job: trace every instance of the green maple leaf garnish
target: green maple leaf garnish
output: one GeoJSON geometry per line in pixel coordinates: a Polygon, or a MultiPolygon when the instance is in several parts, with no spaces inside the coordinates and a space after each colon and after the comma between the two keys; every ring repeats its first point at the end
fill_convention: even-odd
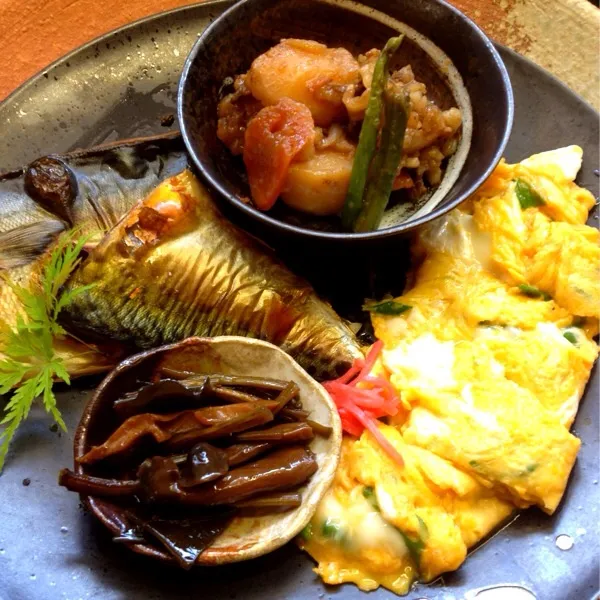
{"type": "Polygon", "coordinates": [[[63,359],[54,352],[53,340],[68,335],[57,320],[62,309],[76,297],[91,286],[84,286],[61,293],[61,288],[79,263],[81,251],[88,238],[84,237],[77,238],[77,231],[63,236],[54,248],[42,271],[39,284],[34,290],[7,282],[23,305],[24,315],[17,316],[16,323],[12,326],[0,319],[0,349],[5,356],[0,362],[0,394],[5,394],[13,390],[13,394],[6,406],[4,416],[0,423],[4,428],[0,433],[0,471],[1,473],[10,444],[20,424],[26,419],[35,400],[41,397],[44,408],[65,432],[66,426],[58,409],[52,385],[58,380],[71,384],[63,359]]]}

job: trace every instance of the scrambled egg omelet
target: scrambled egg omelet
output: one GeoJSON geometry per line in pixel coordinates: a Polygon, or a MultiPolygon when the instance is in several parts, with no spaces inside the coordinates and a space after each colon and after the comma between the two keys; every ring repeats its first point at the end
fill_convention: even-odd
{"type": "Polygon", "coordinates": [[[352,582],[367,591],[382,585],[400,594],[406,593],[414,580],[430,581],[442,573],[459,568],[470,549],[519,508],[535,505],[550,514],[558,507],[581,442],[569,432],[599,349],[592,338],[597,335],[600,312],[600,232],[584,224],[595,201],[590,193],[573,183],[583,157],[580,147],[572,146],[533,156],[513,166],[502,162],[472,199],[425,229],[413,243],[413,266],[405,293],[398,300],[412,309],[398,316],[372,315],[376,337],[385,343],[379,369],[388,375],[401,398],[402,410],[379,428],[404,458],[404,468],[394,463],[366,431],[359,439],[346,437],[335,481],[303,535],[302,545],[318,563],[316,571],[328,584],[352,582]]]}

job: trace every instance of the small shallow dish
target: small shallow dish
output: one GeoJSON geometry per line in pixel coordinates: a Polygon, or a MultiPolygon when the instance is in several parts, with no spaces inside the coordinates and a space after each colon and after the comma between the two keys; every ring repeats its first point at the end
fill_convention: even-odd
{"type": "Polygon", "coordinates": [[[220,16],[200,35],[185,63],[178,91],[178,117],[186,147],[205,181],[238,210],[251,218],[261,231],[285,236],[291,234],[323,241],[361,242],[394,238],[446,213],[465,199],[487,178],[502,156],[513,122],[513,98],[509,77],[500,57],[490,41],[471,20],[442,0],[415,2],[408,0],[365,0],[361,3],[348,0],[242,0],[220,16]],[[248,199],[250,194],[242,160],[233,156],[217,137],[217,104],[226,91],[225,80],[247,71],[254,59],[284,38],[292,37],[316,40],[332,47],[345,47],[355,55],[373,48],[382,48],[386,40],[400,32],[406,37],[392,63],[393,68],[410,63],[417,79],[426,83],[430,97],[442,108],[457,106],[463,114],[463,127],[458,149],[448,162],[442,182],[425,203],[419,202],[410,217],[395,209],[387,210],[379,230],[363,233],[346,233],[318,218],[288,209],[279,201],[272,211],[260,212],[248,199]]]}
{"type": "MultiPolygon", "coordinates": [[[[288,355],[276,346],[263,341],[233,336],[212,338],[189,338],[179,343],[140,353],[125,360],[106,377],[88,403],[76,432],[74,446],[75,470],[78,474],[97,475],[93,465],[83,465],[76,461],[92,447],[106,439],[116,424],[112,404],[114,400],[139,386],[139,380],[148,381],[156,370],[164,367],[202,374],[219,373],[229,375],[266,377],[294,381],[299,387],[303,407],[311,412],[312,419],[333,429],[328,439],[317,435],[308,446],[317,458],[318,469],[302,490],[302,504],[299,508],[285,513],[248,517],[235,517],[221,535],[198,558],[195,564],[208,566],[237,562],[258,557],[274,550],[288,542],[306,526],[331,483],[339,460],[341,444],[341,425],[335,406],[326,391],[315,381],[288,355]]],[[[84,495],[82,500],[99,520],[117,537],[124,532],[126,521],[119,506],[111,501],[84,495]]],[[[172,556],[153,544],[130,544],[131,549],[140,554],[174,563],[172,556]]]]}

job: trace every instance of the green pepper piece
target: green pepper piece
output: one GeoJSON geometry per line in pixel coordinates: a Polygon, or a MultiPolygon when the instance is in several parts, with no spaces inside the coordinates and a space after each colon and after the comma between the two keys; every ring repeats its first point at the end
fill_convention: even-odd
{"type": "Polygon", "coordinates": [[[363,205],[354,225],[354,232],[365,232],[375,230],[381,221],[390,196],[402,154],[404,137],[410,109],[410,101],[404,90],[397,88],[387,88],[384,92],[384,111],[385,121],[381,134],[380,145],[372,161],[364,197],[363,205]]]}
{"type": "Polygon", "coordinates": [[[391,57],[400,45],[405,35],[400,36],[389,39],[377,60],[374,69],[368,103],[361,129],[352,168],[349,186],[342,212],[342,222],[345,229],[351,230],[362,207],[365,188],[371,162],[375,153],[382,115],[382,97],[388,81],[388,65],[391,57]]]}
{"type": "Polygon", "coordinates": [[[518,287],[521,292],[526,296],[530,298],[542,298],[544,301],[548,301],[552,299],[550,295],[542,290],[534,286],[527,284],[520,284],[518,287]]]}
{"type": "Polygon", "coordinates": [[[367,304],[363,305],[362,310],[378,314],[387,315],[399,315],[411,309],[413,307],[393,300],[387,300],[376,303],[367,304]]]}
{"type": "Polygon", "coordinates": [[[544,200],[536,190],[529,184],[521,179],[516,179],[515,190],[517,198],[523,210],[528,208],[541,206],[546,204],[544,200]]]}

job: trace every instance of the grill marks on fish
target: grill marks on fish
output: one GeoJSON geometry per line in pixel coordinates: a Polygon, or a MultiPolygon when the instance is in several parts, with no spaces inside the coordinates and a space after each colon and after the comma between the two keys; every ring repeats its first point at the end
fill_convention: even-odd
{"type": "Polygon", "coordinates": [[[357,341],[349,328],[329,306],[318,298],[309,284],[292,273],[260,244],[221,216],[210,197],[188,170],[162,184],[146,202],[146,206],[136,207],[106,237],[80,267],[69,285],[83,285],[95,281],[98,285],[77,298],[66,310],[65,323],[80,335],[106,336],[143,348],[174,342],[189,336],[239,335],[258,338],[282,346],[315,376],[328,378],[349,367],[354,358],[362,355],[357,341]],[[171,213],[177,216],[161,226],[158,233],[142,223],[142,213],[179,202],[181,208],[171,213]]]}
{"type": "MultiPolygon", "coordinates": [[[[195,256],[186,256],[186,248],[195,243],[192,235],[179,241],[177,254],[163,268],[175,273],[181,273],[181,279],[168,291],[176,293],[176,300],[170,305],[162,305],[166,325],[173,330],[167,334],[170,342],[202,331],[211,336],[224,335],[245,335],[267,340],[279,345],[283,343],[294,322],[300,317],[298,306],[305,292],[299,285],[305,286],[304,282],[289,280],[289,272],[283,268],[271,272],[271,280],[255,279],[249,266],[252,259],[257,260],[253,252],[251,257],[241,248],[230,247],[226,258],[220,253],[200,252],[195,256]],[[275,288],[269,281],[275,281],[275,288]]],[[[265,265],[267,269],[274,265],[265,265]]]]}
{"type": "Polygon", "coordinates": [[[95,300],[82,311],[100,319],[109,319],[110,336],[125,342],[132,342],[137,347],[148,348],[176,341],[192,335],[238,335],[255,337],[279,344],[283,343],[294,322],[301,316],[297,308],[291,308],[289,304],[298,304],[298,293],[287,293],[283,298],[280,291],[260,286],[255,282],[244,283],[243,279],[249,275],[247,266],[236,263],[235,258],[225,264],[223,260],[206,252],[190,253],[185,250],[195,245],[194,237],[183,237],[175,247],[169,245],[164,255],[159,247],[145,266],[148,274],[147,281],[140,281],[141,266],[139,262],[127,260],[106,263],[105,268],[115,272],[114,285],[107,285],[95,295],[95,300]],[[232,277],[228,277],[229,267],[233,270],[232,277]]]}

